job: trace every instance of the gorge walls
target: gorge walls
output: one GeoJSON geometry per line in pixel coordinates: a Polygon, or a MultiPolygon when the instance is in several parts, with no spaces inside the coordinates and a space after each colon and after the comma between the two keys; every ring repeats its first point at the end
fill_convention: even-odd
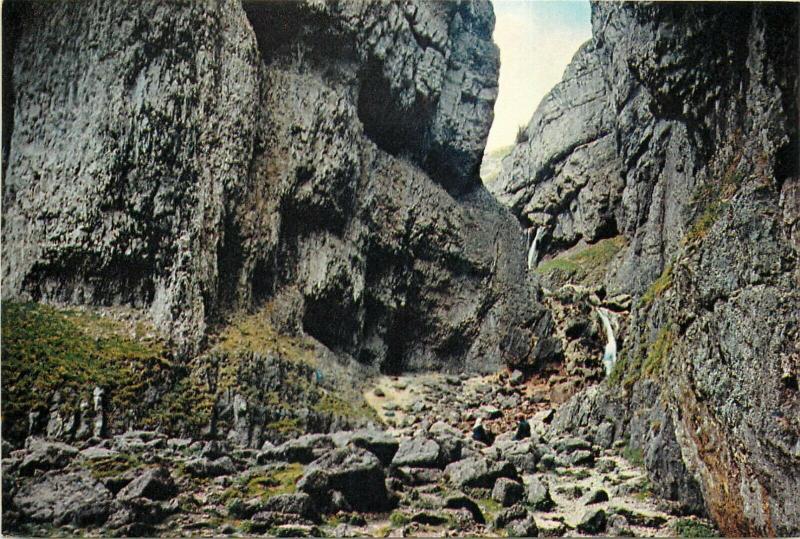
{"type": "Polygon", "coordinates": [[[539,249],[550,258],[622,234],[626,242],[598,282],[607,293],[628,293],[634,297],[616,369],[603,385],[577,396],[557,414],[554,429],[587,431],[601,438],[608,432],[641,452],[660,493],[680,500],[688,510],[707,511],[727,535],[793,534],[800,528],[795,494],[800,486],[800,398],[796,385],[800,372],[799,219],[798,72],[798,9],[796,5],[744,4],[596,3],[592,9],[593,38],[576,54],[561,83],[544,99],[491,189],[526,224],[549,227],[539,249]]]}
{"type": "Polygon", "coordinates": [[[99,1],[57,4],[24,2],[7,7],[15,29],[13,56],[13,120],[3,194],[4,297],[70,304],[128,305],[145,312],[186,355],[202,350],[209,331],[233,312],[269,302],[275,324],[286,332],[305,332],[333,350],[390,371],[426,367],[492,370],[504,363],[526,364],[547,353],[547,313],[537,305],[526,280],[524,239],[512,216],[488,195],[476,177],[497,91],[498,50],[490,40],[494,19],[489,2],[380,2],[174,3],[99,1]]]}

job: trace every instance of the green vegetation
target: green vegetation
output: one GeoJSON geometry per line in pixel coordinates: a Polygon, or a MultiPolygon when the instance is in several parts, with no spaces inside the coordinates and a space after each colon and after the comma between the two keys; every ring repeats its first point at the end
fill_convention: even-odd
{"type": "Polygon", "coordinates": [[[63,310],[35,303],[4,302],[2,306],[2,369],[3,427],[5,436],[21,440],[27,434],[28,413],[33,410],[47,411],[54,392],[60,391],[62,415],[77,411],[81,400],[91,402],[93,387],[100,386],[106,390],[108,418],[112,425],[131,424],[138,428],[157,429],[176,434],[197,433],[208,425],[216,402],[232,388],[252,401],[271,408],[278,420],[266,426],[276,440],[285,439],[304,432],[305,424],[297,412],[302,409],[318,416],[339,417],[351,423],[378,421],[377,415],[353,388],[334,394],[336,388],[323,386],[312,381],[317,364],[312,343],[299,338],[279,334],[269,322],[269,305],[254,314],[237,316],[218,334],[209,350],[186,363],[173,362],[169,350],[144,323],[125,323],[113,318],[79,310],[63,310]],[[261,375],[269,365],[276,365],[280,379],[268,385],[259,382],[261,375]],[[145,403],[142,395],[155,395],[145,403]]]}
{"type": "Polygon", "coordinates": [[[644,458],[642,449],[638,447],[633,447],[630,443],[622,450],[622,456],[630,463],[635,466],[640,467],[644,467],[644,458]]]}
{"type": "Polygon", "coordinates": [[[696,209],[701,212],[684,238],[684,244],[694,244],[703,240],[713,225],[729,205],[729,201],[743,183],[745,176],[738,168],[742,156],[732,159],[718,181],[711,181],[699,185],[693,196],[693,202],[696,209]]]}
{"type": "Polygon", "coordinates": [[[648,345],[645,358],[638,357],[633,361],[626,355],[621,355],[608,378],[608,384],[612,386],[622,386],[628,390],[638,381],[645,377],[651,378],[658,375],[668,359],[677,337],[677,333],[673,326],[663,326],[659,330],[655,340],[648,345]]]}
{"type": "Polygon", "coordinates": [[[611,238],[604,239],[573,252],[567,252],[550,260],[543,262],[536,267],[536,273],[547,276],[560,284],[570,283],[587,285],[599,283],[603,281],[607,267],[619,251],[626,246],[626,239],[622,235],[611,238]]]}
{"type": "Polygon", "coordinates": [[[640,300],[640,306],[648,306],[656,299],[662,296],[664,292],[672,286],[673,268],[672,264],[668,264],[665,268],[662,273],[651,285],[642,296],[640,300]]]}
{"type": "Polygon", "coordinates": [[[112,456],[98,459],[93,459],[85,461],[85,466],[89,469],[92,476],[98,480],[117,476],[127,471],[141,467],[144,464],[134,455],[122,454],[112,456]]]}
{"type": "Polygon", "coordinates": [[[643,375],[650,377],[656,375],[660,370],[668,357],[675,340],[675,331],[666,327],[661,327],[656,339],[649,348],[647,356],[643,366],[643,375]]]}
{"type": "Polygon", "coordinates": [[[487,522],[494,521],[495,516],[502,510],[502,505],[493,499],[489,497],[484,497],[476,500],[477,503],[481,511],[485,517],[487,522]]]}
{"type": "Polygon", "coordinates": [[[697,520],[688,518],[684,518],[676,521],[673,526],[675,531],[679,537],[691,538],[712,537],[719,537],[719,533],[712,527],[697,520]]]}
{"type": "Polygon", "coordinates": [[[401,527],[407,524],[411,521],[410,516],[402,512],[398,511],[395,511],[390,514],[389,520],[393,527],[401,527]]]}
{"type": "Polygon", "coordinates": [[[296,463],[292,463],[258,473],[247,475],[239,479],[222,493],[220,502],[226,504],[229,514],[235,517],[244,507],[243,500],[258,499],[265,500],[275,495],[295,493],[296,489],[296,483],[303,474],[303,465],[296,463]]]}
{"type": "Polygon", "coordinates": [[[58,310],[48,306],[32,303],[2,302],[2,395],[4,403],[4,433],[10,437],[24,437],[27,427],[27,415],[30,410],[45,409],[50,405],[47,401],[58,389],[62,396],[66,411],[75,410],[81,399],[89,400],[94,386],[104,387],[111,396],[111,408],[125,414],[140,398],[148,386],[171,371],[173,367],[162,342],[156,338],[142,336],[146,329],[139,323],[132,331],[122,322],[77,310],[58,310]]]}

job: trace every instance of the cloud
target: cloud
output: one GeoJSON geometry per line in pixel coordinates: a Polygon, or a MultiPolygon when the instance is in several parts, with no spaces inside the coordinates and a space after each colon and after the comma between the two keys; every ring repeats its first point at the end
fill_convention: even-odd
{"type": "Polygon", "coordinates": [[[567,1],[493,0],[497,20],[494,33],[494,39],[500,49],[501,62],[498,99],[495,106],[495,118],[487,145],[487,151],[513,143],[519,125],[526,125],[542,98],[561,78],[566,67],[580,45],[591,37],[588,2],[567,1]]]}

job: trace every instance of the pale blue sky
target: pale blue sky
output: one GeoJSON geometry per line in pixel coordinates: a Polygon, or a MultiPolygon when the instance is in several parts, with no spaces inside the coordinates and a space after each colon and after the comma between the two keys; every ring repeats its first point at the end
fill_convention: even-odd
{"type": "Polygon", "coordinates": [[[513,143],[519,125],[527,124],[533,112],[543,97],[562,77],[564,70],[579,46],[591,37],[590,8],[588,0],[492,0],[497,21],[495,26],[494,39],[500,49],[501,63],[498,100],[495,106],[495,118],[487,145],[487,151],[513,143]]]}

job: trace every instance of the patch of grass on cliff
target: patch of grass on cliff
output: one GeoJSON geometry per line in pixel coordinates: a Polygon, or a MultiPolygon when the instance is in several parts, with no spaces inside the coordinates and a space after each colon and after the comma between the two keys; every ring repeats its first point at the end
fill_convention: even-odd
{"type": "Polygon", "coordinates": [[[646,357],[630,360],[626,355],[619,358],[608,378],[608,385],[613,386],[621,386],[628,390],[638,381],[644,378],[651,378],[658,375],[666,362],[678,335],[672,326],[665,326],[660,328],[654,341],[648,345],[646,357]]]}
{"type": "Polygon", "coordinates": [[[689,231],[683,239],[683,244],[694,244],[703,240],[711,228],[729,205],[729,201],[741,186],[745,178],[744,173],[738,169],[741,158],[741,154],[730,161],[718,180],[704,183],[698,186],[693,195],[693,203],[699,214],[693,223],[689,231]]]}
{"type": "MultiPolygon", "coordinates": [[[[111,406],[119,410],[124,410],[137,400],[148,384],[148,379],[172,368],[163,343],[155,338],[135,338],[141,328],[135,330],[133,338],[124,323],[77,310],[60,310],[49,306],[33,303],[2,302],[2,385],[4,432],[13,437],[24,436],[27,429],[27,415],[29,411],[48,408],[48,400],[58,389],[67,400],[70,395],[88,399],[94,386],[104,387],[111,395],[111,406]]],[[[77,402],[66,401],[66,406],[77,406],[77,402]]]]}
{"type": "Polygon", "coordinates": [[[649,377],[657,375],[668,358],[675,339],[675,333],[672,329],[665,326],[660,328],[656,340],[649,346],[647,357],[643,366],[643,375],[649,377]]]}
{"type": "Polygon", "coordinates": [[[658,298],[662,296],[664,292],[672,286],[673,268],[672,264],[668,264],[665,268],[662,273],[650,286],[641,297],[640,305],[647,306],[653,303],[658,298]]]}
{"type": "Polygon", "coordinates": [[[600,240],[596,243],[574,252],[568,252],[540,264],[536,268],[536,273],[549,276],[563,284],[569,282],[575,284],[590,285],[599,283],[603,281],[608,266],[619,251],[628,244],[624,236],[620,235],[615,237],[600,240]]]}

